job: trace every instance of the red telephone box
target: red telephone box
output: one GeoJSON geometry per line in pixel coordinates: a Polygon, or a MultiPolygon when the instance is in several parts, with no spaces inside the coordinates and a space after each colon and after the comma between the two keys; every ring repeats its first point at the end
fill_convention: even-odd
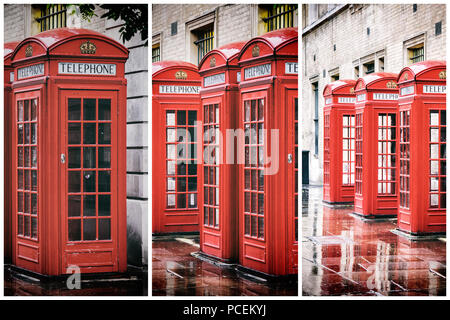
{"type": "Polygon", "coordinates": [[[200,228],[200,240],[201,252],[227,262],[238,260],[238,244],[237,191],[236,187],[237,179],[237,167],[234,161],[234,153],[235,144],[227,140],[226,130],[237,128],[237,115],[239,111],[239,98],[238,75],[240,71],[237,58],[239,53],[245,42],[238,42],[229,44],[218,49],[213,50],[207,53],[199,64],[199,72],[202,78],[201,102],[203,113],[202,121],[204,138],[203,145],[204,156],[202,169],[204,186],[203,201],[203,221],[200,228]],[[227,159],[231,154],[233,159],[227,159]]]}
{"type": "Polygon", "coordinates": [[[153,203],[152,210],[153,234],[180,232],[199,232],[199,221],[200,205],[202,198],[200,175],[198,168],[198,160],[201,153],[198,141],[200,136],[200,129],[197,123],[200,119],[200,88],[201,82],[197,67],[190,63],[179,61],[163,61],[152,64],[152,138],[153,150],[161,150],[152,154],[153,175],[152,180],[153,203]]]}
{"type": "Polygon", "coordinates": [[[398,176],[397,167],[397,152],[398,92],[396,81],[398,74],[386,73],[373,73],[358,79],[355,88],[356,99],[355,106],[355,127],[356,131],[355,142],[356,146],[355,155],[355,199],[354,205],[355,213],[366,218],[392,217],[397,215],[398,176]]]}
{"type": "Polygon", "coordinates": [[[354,90],[355,80],[340,80],[331,83],[326,86],[323,93],[325,101],[324,111],[323,156],[323,201],[330,204],[344,204],[353,203],[354,199],[355,148],[355,113],[354,109],[355,97],[354,90]]]}
{"type": "Polygon", "coordinates": [[[446,61],[423,61],[404,68],[400,73],[398,79],[400,94],[399,98],[400,156],[399,160],[400,178],[398,228],[402,231],[415,236],[444,233],[446,229],[446,61]]]}
{"type": "Polygon", "coordinates": [[[298,33],[297,28],[286,28],[267,33],[248,41],[242,49],[238,58],[241,70],[240,95],[239,126],[244,132],[244,142],[238,143],[239,171],[238,191],[239,195],[239,220],[240,262],[241,266],[271,275],[284,275],[297,273],[298,261],[297,223],[298,219],[297,201],[298,197],[298,143],[297,139],[298,125],[298,33]]]}
{"type": "Polygon", "coordinates": [[[11,103],[12,99],[11,94],[11,84],[14,79],[14,73],[11,64],[11,57],[14,50],[18,44],[18,42],[10,42],[4,44],[4,250],[5,262],[11,262],[12,244],[12,229],[11,225],[12,215],[11,208],[12,204],[11,187],[12,176],[11,157],[11,121],[12,123],[11,116],[12,111],[11,103]]]}
{"type": "Polygon", "coordinates": [[[14,70],[13,93],[13,114],[11,119],[12,162],[13,262],[15,266],[45,275],[58,275],[71,273],[69,267],[76,266],[84,273],[101,272],[123,272],[127,269],[126,229],[126,80],[124,76],[125,63],[128,57],[128,51],[124,46],[101,34],[90,30],[62,28],[44,32],[23,40],[17,47],[11,57],[14,70]]]}

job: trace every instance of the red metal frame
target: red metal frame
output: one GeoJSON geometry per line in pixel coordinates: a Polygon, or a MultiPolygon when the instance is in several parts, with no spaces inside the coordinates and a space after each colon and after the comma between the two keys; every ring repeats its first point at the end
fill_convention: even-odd
{"type": "Polygon", "coordinates": [[[298,62],[298,32],[295,27],[274,31],[248,41],[242,49],[238,57],[241,70],[239,126],[246,133],[244,145],[238,145],[243,156],[240,160],[238,188],[239,196],[239,260],[242,267],[273,275],[285,275],[297,272],[298,266],[297,254],[298,246],[295,236],[296,217],[295,208],[295,135],[295,100],[298,96],[298,76],[296,67],[298,62]],[[266,138],[253,136],[251,128],[257,128],[260,123],[267,132],[266,138]],[[278,170],[272,174],[265,174],[252,180],[252,174],[263,172],[268,173],[275,160],[278,165],[278,170]],[[279,154],[270,154],[272,144],[277,144],[279,154]],[[271,134],[274,129],[279,133],[278,139],[274,140],[271,134]],[[266,164],[260,160],[269,158],[273,161],[266,164]]]}
{"type": "Polygon", "coordinates": [[[424,61],[402,69],[398,77],[398,84],[400,92],[399,102],[400,124],[400,187],[398,223],[398,228],[407,233],[414,235],[445,233],[446,229],[446,95],[446,61],[424,61]]]}
{"type": "Polygon", "coordinates": [[[203,222],[200,227],[200,244],[202,252],[225,262],[238,261],[238,245],[237,190],[236,186],[237,174],[235,163],[235,157],[228,159],[235,151],[234,143],[227,141],[226,130],[236,129],[239,103],[238,73],[240,69],[237,63],[238,55],[245,42],[237,42],[212,50],[205,55],[199,65],[199,72],[202,78],[201,101],[203,112],[203,132],[204,136],[203,153],[209,155],[215,151],[214,164],[207,156],[203,162],[202,169],[204,180],[204,200],[202,204],[203,222]],[[230,151],[228,147],[234,148],[230,151]]]}
{"type": "Polygon", "coordinates": [[[190,63],[179,61],[163,61],[152,64],[152,79],[152,142],[153,146],[163,146],[162,152],[152,152],[152,159],[153,173],[152,180],[153,200],[152,207],[152,229],[154,234],[160,234],[178,232],[199,232],[199,225],[200,208],[203,201],[202,182],[203,176],[198,164],[202,157],[200,137],[202,129],[198,122],[201,118],[200,98],[199,94],[201,82],[197,67],[190,63]]]}
{"type": "Polygon", "coordinates": [[[16,78],[12,85],[15,105],[11,134],[14,147],[11,163],[13,169],[12,188],[13,200],[13,265],[46,275],[61,275],[69,272],[68,267],[72,265],[78,266],[83,273],[104,272],[124,272],[127,268],[126,229],[126,83],[124,72],[128,51],[124,46],[101,34],[90,30],[62,28],[44,32],[24,40],[16,48],[11,59],[16,78]],[[81,67],[68,74],[60,67],[60,63],[78,64],[83,66],[104,64],[116,69],[113,74],[83,75],[81,67]],[[74,104],[69,105],[69,98],[94,103],[79,107],[73,118],[74,104]],[[41,72],[17,75],[27,67],[32,69],[42,65],[41,72]],[[79,172],[78,183],[73,180],[73,172],[79,172]],[[84,226],[84,237],[73,236],[83,231],[81,220],[84,226]],[[92,189],[86,179],[96,180],[92,189]],[[75,228],[73,221],[80,222],[80,229],[75,228]],[[32,106],[37,105],[29,110],[36,110],[27,114],[26,110],[32,106]],[[75,185],[80,185],[80,190],[74,191],[75,185]],[[23,126],[25,138],[21,139],[23,126]],[[85,182],[81,182],[81,171],[85,182]]]}
{"type": "Polygon", "coordinates": [[[324,172],[323,185],[323,198],[324,202],[332,204],[353,203],[354,198],[355,148],[355,117],[354,107],[355,97],[354,90],[355,80],[340,80],[328,84],[324,89],[323,95],[325,100],[324,113],[324,143],[323,168],[324,172]]]}
{"type": "Polygon", "coordinates": [[[398,90],[396,82],[397,74],[387,73],[373,73],[358,79],[355,88],[356,100],[355,104],[356,126],[356,138],[355,191],[355,213],[370,218],[397,216],[398,178],[398,171],[396,167],[396,160],[398,156],[397,128],[398,112],[397,102],[398,96],[398,90]]]}
{"type": "Polygon", "coordinates": [[[11,84],[13,80],[14,73],[11,64],[11,57],[14,50],[18,44],[18,42],[4,43],[4,252],[5,262],[10,263],[12,256],[12,208],[12,203],[11,184],[13,171],[11,165],[11,160],[12,146],[11,142],[12,114],[12,91],[11,84]]]}

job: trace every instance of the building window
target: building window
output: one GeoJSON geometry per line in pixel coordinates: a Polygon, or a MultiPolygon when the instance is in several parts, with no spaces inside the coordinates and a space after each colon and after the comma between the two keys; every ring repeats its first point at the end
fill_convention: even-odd
{"type": "Polygon", "coordinates": [[[298,5],[294,4],[277,4],[273,5],[267,6],[267,17],[262,19],[266,26],[266,31],[268,32],[283,28],[294,27],[294,14],[297,9],[298,5]]]}
{"type": "Polygon", "coordinates": [[[410,63],[415,63],[419,62],[424,61],[424,45],[422,44],[419,45],[411,48],[408,48],[408,55],[410,63]]]}
{"type": "Polygon", "coordinates": [[[332,82],[340,80],[339,79],[339,74],[333,74],[335,75],[331,75],[331,80],[332,82]]]}
{"type": "Polygon", "coordinates": [[[201,63],[200,62],[204,56],[205,55],[214,48],[214,28],[213,24],[212,24],[198,30],[193,31],[197,36],[198,40],[194,41],[194,43],[197,47],[197,63],[201,63]]]}
{"type": "Polygon", "coordinates": [[[357,79],[358,79],[360,74],[359,70],[359,66],[360,65],[354,67],[354,78],[357,79]]]}
{"type": "Polygon", "coordinates": [[[160,52],[160,44],[158,43],[153,45],[152,46],[152,62],[156,62],[161,61],[160,52]]]}
{"type": "Polygon", "coordinates": [[[317,155],[319,154],[319,96],[318,83],[315,83],[311,86],[313,87],[314,103],[314,131],[315,135],[314,140],[314,154],[317,155]]]}
{"type": "Polygon", "coordinates": [[[364,75],[370,74],[375,72],[375,65],[374,61],[373,61],[363,64],[364,75]]]}
{"type": "Polygon", "coordinates": [[[53,5],[43,5],[40,10],[41,12],[40,17],[36,18],[36,20],[40,26],[40,32],[44,31],[60,28],[66,27],[66,4],[55,4],[53,5]]]}

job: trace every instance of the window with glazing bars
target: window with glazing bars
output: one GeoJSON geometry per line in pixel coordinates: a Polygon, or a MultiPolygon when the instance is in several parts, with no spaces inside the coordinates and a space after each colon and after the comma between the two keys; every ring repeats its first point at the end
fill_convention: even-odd
{"type": "Polygon", "coordinates": [[[214,48],[214,32],[213,25],[212,25],[207,28],[202,30],[197,31],[198,40],[194,41],[194,43],[197,47],[198,55],[198,62],[199,64],[204,55],[210,51],[214,48]]]}
{"type": "Polygon", "coordinates": [[[400,178],[400,188],[399,193],[400,201],[399,206],[405,208],[410,208],[410,110],[400,111],[400,122],[399,126],[400,130],[400,170],[399,174],[400,178]]]}
{"type": "Polygon", "coordinates": [[[355,115],[343,115],[343,126],[342,153],[342,185],[354,185],[355,163],[355,115]]]}
{"type": "Polygon", "coordinates": [[[429,174],[430,184],[429,193],[430,191],[429,203],[429,207],[435,209],[441,209],[446,208],[446,110],[430,110],[429,116],[430,116],[429,122],[430,126],[429,133],[429,152],[430,170],[429,174]]]}
{"type": "Polygon", "coordinates": [[[268,17],[262,19],[266,24],[266,28],[267,32],[273,31],[279,29],[286,28],[294,26],[294,13],[297,8],[297,5],[291,4],[278,4],[272,6],[268,8],[268,17]]]}
{"type": "Polygon", "coordinates": [[[193,110],[166,110],[166,209],[193,209],[197,208],[198,191],[197,188],[197,152],[196,129],[197,111],[193,110]]]}
{"type": "Polygon", "coordinates": [[[38,185],[37,181],[38,169],[38,158],[37,154],[38,142],[38,99],[32,99],[30,100],[20,100],[17,104],[17,156],[18,160],[17,167],[17,233],[19,237],[34,239],[38,239],[38,185]]]}
{"type": "Polygon", "coordinates": [[[299,161],[298,160],[299,149],[298,138],[298,98],[295,98],[295,106],[294,104],[295,112],[294,110],[295,116],[294,122],[295,128],[295,146],[294,144],[295,150],[295,167],[294,171],[295,177],[295,198],[294,196],[295,206],[294,204],[295,210],[294,214],[295,220],[294,227],[295,241],[298,241],[298,196],[299,182],[298,177],[299,173],[298,168],[299,161]]]}
{"type": "Polygon", "coordinates": [[[378,194],[387,194],[392,195],[396,193],[396,114],[388,113],[380,113],[378,116],[378,188],[378,194]]]}
{"type": "Polygon", "coordinates": [[[424,61],[424,47],[422,46],[423,47],[413,48],[411,50],[411,58],[410,56],[411,63],[414,63],[424,61]]]}
{"type": "Polygon", "coordinates": [[[355,194],[362,195],[362,180],[363,158],[363,113],[357,113],[355,117],[356,121],[355,126],[355,194]]]}
{"type": "Polygon", "coordinates": [[[264,126],[264,99],[255,99],[244,101],[244,127],[245,133],[244,150],[245,154],[244,175],[244,232],[246,236],[262,239],[264,239],[264,146],[264,136],[263,132],[264,126]]]}
{"type": "Polygon", "coordinates": [[[205,157],[204,162],[204,225],[219,228],[219,147],[219,138],[220,134],[219,129],[219,104],[204,105],[204,153],[205,157]]]}
{"type": "Polygon", "coordinates": [[[152,62],[157,62],[161,60],[160,57],[160,46],[158,45],[154,45],[156,46],[152,47],[152,62]]]}
{"type": "Polygon", "coordinates": [[[40,25],[40,32],[53,29],[66,27],[66,4],[54,4],[52,5],[44,5],[41,9],[41,17],[35,19],[40,25]]]}
{"type": "Polygon", "coordinates": [[[330,182],[330,115],[325,113],[324,118],[324,133],[323,131],[324,139],[324,143],[323,147],[324,149],[324,153],[323,157],[324,165],[323,181],[325,185],[329,186],[330,182]]]}

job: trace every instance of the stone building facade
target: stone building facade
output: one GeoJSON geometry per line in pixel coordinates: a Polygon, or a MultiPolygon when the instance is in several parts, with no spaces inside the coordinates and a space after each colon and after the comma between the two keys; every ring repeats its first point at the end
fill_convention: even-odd
{"type": "MultiPolygon", "coordinates": [[[[148,248],[148,168],[147,164],[148,152],[148,140],[147,136],[148,122],[148,49],[140,39],[140,35],[135,35],[132,39],[124,44],[129,50],[129,57],[125,66],[125,76],[127,80],[127,230],[128,264],[145,268],[148,264],[147,254],[148,248]]],[[[40,11],[43,5],[17,4],[5,4],[4,9],[4,42],[20,41],[41,31],[36,24],[36,17],[40,15],[40,11]]],[[[86,28],[102,33],[121,43],[123,42],[119,37],[120,21],[107,20],[99,18],[103,13],[103,9],[97,7],[95,11],[96,15],[89,21],[82,20],[78,14],[71,14],[72,8],[67,6],[67,17],[66,26],[74,28],[86,28]]]]}
{"type": "Polygon", "coordinates": [[[323,128],[323,89],[328,83],[340,79],[354,79],[372,72],[389,72],[398,73],[403,67],[422,60],[446,60],[446,4],[304,4],[302,8],[302,99],[302,130],[303,171],[310,184],[322,184],[323,128]]]}
{"type": "MultiPolygon", "coordinates": [[[[198,64],[197,47],[194,42],[198,41],[200,32],[208,29],[213,31],[213,48],[218,48],[226,44],[239,41],[245,41],[267,32],[267,26],[264,20],[269,15],[273,5],[242,4],[155,4],[152,7],[152,52],[159,52],[159,60],[152,61],[169,60],[180,60],[198,64]]],[[[298,9],[294,9],[293,16],[293,26],[298,26],[298,9]]]]}

